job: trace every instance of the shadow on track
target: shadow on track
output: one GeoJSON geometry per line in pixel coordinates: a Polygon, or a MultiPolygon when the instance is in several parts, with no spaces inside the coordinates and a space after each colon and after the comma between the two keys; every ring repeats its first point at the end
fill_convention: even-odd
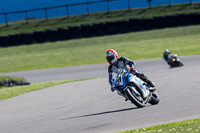
{"type": "Polygon", "coordinates": [[[78,116],[66,118],[60,119],[61,120],[75,119],[76,118],[87,117],[91,116],[102,115],[106,114],[115,113],[127,111],[132,110],[139,109],[141,108],[135,107],[131,108],[123,109],[118,110],[110,111],[103,112],[91,114],[78,116]]]}

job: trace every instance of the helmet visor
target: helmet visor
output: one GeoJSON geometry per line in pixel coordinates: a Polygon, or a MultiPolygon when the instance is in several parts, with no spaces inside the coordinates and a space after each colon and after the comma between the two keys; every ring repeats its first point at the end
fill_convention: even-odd
{"type": "Polygon", "coordinates": [[[114,55],[110,55],[112,56],[107,56],[106,58],[108,62],[110,62],[115,58],[114,55]]]}

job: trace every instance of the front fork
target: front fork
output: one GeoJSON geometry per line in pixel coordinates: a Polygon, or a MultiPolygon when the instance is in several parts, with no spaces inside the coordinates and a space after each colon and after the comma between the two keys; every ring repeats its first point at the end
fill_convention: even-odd
{"type": "Polygon", "coordinates": [[[118,94],[122,96],[127,100],[128,100],[128,99],[124,93],[123,94],[124,91],[129,88],[133,91],[135,95],[140,96],[140,94],[134,87],[130,86],[126,86],[123,90],[123,92],[122,91],[117,91],[118,94]]]}
{"type": "MultiPolygon", "coordinates": [[[[123,93],[126,89],[130,88],[135,95],[137,96],[141,96],[141,94],[134,88],[136,87],[128,86],[124,88],[123,91],[123,93]]],[[[148,103],[152,96],[152,93],[148,90],[145,91],[149,91],[148,97],[147,95],[144,99],[142,95],[142,97],[145,102],[145,104],[148,103]]],[[[127,95],[125,95],[120,91],[118,91],[118,94],[122,96],[126,99],[129,99],[125,96],[127,95]]]]}

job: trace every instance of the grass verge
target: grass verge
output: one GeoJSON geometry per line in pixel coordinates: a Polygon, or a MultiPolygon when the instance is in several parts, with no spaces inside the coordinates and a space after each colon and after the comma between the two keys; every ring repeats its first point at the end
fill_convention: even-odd
{"type": "Polygon", "coordinates": [[[27,25],[25,20],[21,20],[15,21],[9,23],[9,26],[5,26],[5,24],[0,24],[0,36],[8,35],[11,34],[24,33],[43,30],[49,29],[66,28],[70,26],[75,26],[89,24],[112,21],[129,19],[134,18],[148,18],[156,16],[170,15],[180,13],[189,13],[200,12],[200,3],[196,3],[190,4],[186,3],[188,4],[180,4],[172,5],[170,8],[168,5],[164,6],[157,6],[150,8],[144,8],[132,9],[130,12],[128,9],[111,11],[110,13],[106,12],[102,12],[92,13],[89,15],[85,14],[81,15],[76,15],[68,17],[70,18],[63,17],[49,18],[47,23],[45,19],[33,19],[29,20],[29,22],[27,25]]]}
{"type": "Polygon", "coordinates": [[[7,80],[26,80],[24,78],[14,77],[2,76],[0,76],[0,81],[7,80]]]}
{"type": "Polygon", "coordinates": [[[38,69],[50,68],[72,66],[102,63],[106,63],[105,52],[109,49],[114,49],[118,52],[119,56],[125,56],[133,60],[153,58],[162,58],[163,51],[167,48],[171,51],[177,53],[179,56],[184,55],[193,55],[200,54],[200,25],[196,25],[192,26],[171,28],[156,30],[137,32],[107,36],[78,39],[71,40],[65,41],[52,42],[41,44],[25,45],[9,47],[4,48],[0,46],[0,60],[1,64],[0,71],[1,73],[6,72],[18,71],[38,69]]]}
{"type": "Polygon", "coordinates": [[[7,87],[4,87],[0,88],[0,100],[6,99],[20,95],[33,91],[39,90],[45,88],[53,86],[62,84],[72,82],[86,80],[91,79],[89,78],[87,79],[83,79],[71,80],[67,80],[53,81],[49,82],[35,83],[31,83],[30,85],[24,86],[7,87]]]}
{"type": "Polygon", "coordinates": [[[170,123],[159,125],[154,126],[150,127],[142,128],[133,130],[129,130],[124,132],[119,132],[122,133],[171,133],[169,132],[176,133],[199,133],[200,131],[200,118],[195,118],[197,119],[185,120],[183,121],[170,123]]]}

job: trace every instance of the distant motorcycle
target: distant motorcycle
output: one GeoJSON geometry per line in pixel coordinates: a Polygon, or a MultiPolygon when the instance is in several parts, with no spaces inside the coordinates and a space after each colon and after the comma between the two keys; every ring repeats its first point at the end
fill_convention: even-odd
{"type": "Polygon", "coordinates": [[[125,98],[126,101],[129,100],[138,107],[141,108],[141,107],[145,107],[145,104],[149,103],[153,105],[158,104],[160,100],[158,94],[154,91],[150,91],[150,87],[143,81],[141,79],[130,73],[126,70],[125,69],[121,69],[121,72],[118,74],[113,75],[114,79],[112,80],[113,84],[113,89],[118,91],[117,92],[117,93],[125,98]]]}
{"type": "Polygon", "coordinates": [[[183,66],[183,64],[179,58],[178,58],[177,54],[170,54],[168,57],[168,63],[172,69],[174,67],[179,67],[183,66]]]}

